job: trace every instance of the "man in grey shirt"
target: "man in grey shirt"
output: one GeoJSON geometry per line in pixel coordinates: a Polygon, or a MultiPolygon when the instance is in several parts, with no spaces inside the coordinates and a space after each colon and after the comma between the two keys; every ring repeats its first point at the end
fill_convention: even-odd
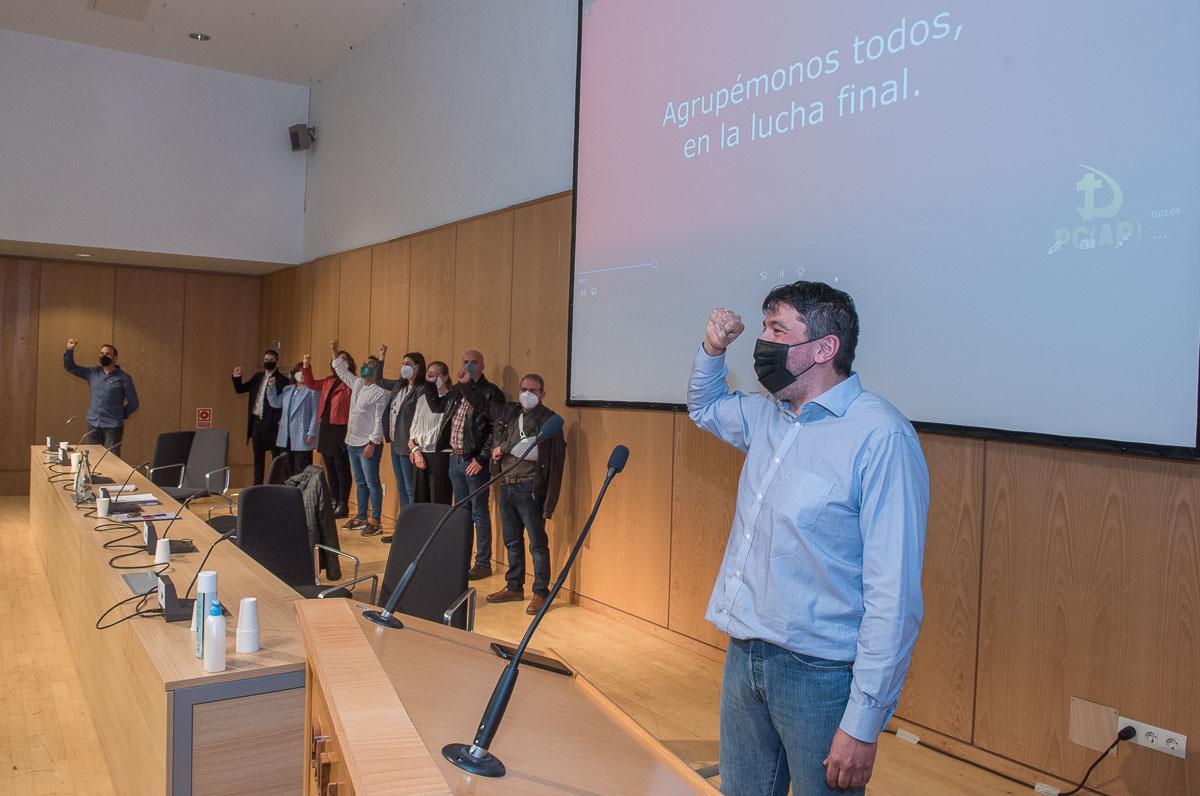
{"type": "Polygon", "coordinates": [[[86,418],[88,433],[84,439],[84,444],[101,444],[119,457],[125,421],[139,408],[139,402],[132,377],[118,365],[118,351],[112,344],[100,346],[98,366],[82,367],[75,363],[74,354],[78,341],[72,337],[67,343],[63,358],[64,370],[90,383],[91,396],[86,418]]]}

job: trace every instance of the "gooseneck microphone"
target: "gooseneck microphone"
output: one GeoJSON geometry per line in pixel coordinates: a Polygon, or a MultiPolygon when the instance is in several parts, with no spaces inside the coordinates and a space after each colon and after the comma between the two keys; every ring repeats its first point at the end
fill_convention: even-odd
{"type": "Polygon", "coordinates": [[[120,447],[121,443],[117,443],[106,449],[96,463],[90,467],[92,483],[97,484],[113,483],[113,479],[100,475],[98,469],[100,464],[116,447],[120,447]]]}
{"type": "Polygon", "coordinates": [[[365,617],[376,624],[396,629],[403,629],[403,624],[394,614],[395,609],[415,576],[419,563],[450,516],[470,505],[473,498],[487,489],[523,461],[540,443],[562,431],[564,422],[560,415],[554,414],[542,425],[534,444],[528,446],[514,462],[453,506],[436,524],[412,561],[405,570],[400,580],[390,596],[383,610],[370,610],[363,613],[365,617]]]}
{"type": "MultiPolygon", "coordinates": [[[[65,439],[71,425],[75,420],[77,416],[70,416],[63,425],[63,438],[65,439]]],[[[46,453],[53,453],[57,452],[57,448],[53,447],[48,447],[43,451],[46,453]]],[[[52,440],[52,438],[47,438],[52,440]]]]}
{"type": "Polygon", "coordinates": [[[490,777],[502,777],[506,772],[505,765],[488,750],[501,722],[514,689],[521,659],[534,633],[562,586],[589,532],[608,487],[614,477],[623,470],[629,455],[628,448],[620,444],[613,449],[608,462],[607,474],[588,518],[570,554],[546,599],[530,624],[520,644],[509,660],[496,685],[482,717],[472,744],[453,743],[442,747],[443,756],[454,765],[470,773],[490,777]]]}
{"type": "Polygon", "coordinates": [[[194,575],[185,592],[184,600],[189,599],[192,588],[194,587],[199,574],[204,570],[204,567],[212,553],[219,544],[231,538],[236,538],[236,529],[222,534],[217,540],[212,543],[198,566],[194,575]]]}

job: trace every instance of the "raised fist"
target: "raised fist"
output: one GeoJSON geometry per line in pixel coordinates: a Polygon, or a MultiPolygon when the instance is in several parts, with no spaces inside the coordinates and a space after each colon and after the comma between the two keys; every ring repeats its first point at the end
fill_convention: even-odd
{"type": "Polygon", "coordinates": [[[716,308],[711,311],[706,328],[704,345],[707,353],[711,356],[721,355],[737,338],[744,331],[745,327],[740,315],[726,308],[716,308]]]}
{"type": "Polygon", "coordinates": [[[307,353],[303,357],[302,362],[303,366],[307,368],[307,367],[311,367],[311,363],[312,359],[311,354],[307,353]]]}
{"type": "Polygon", "coordinates": [[[241,378],[243,373],[243,368],[240,366],[236,366],[233,370],[233,376],[236,378],[241,378]]]}
{"type": "Polygon", "coordinates": [[[70,338],[67,342],[66,346],[68,350],[74,350],[78,344],[78,340],[74,338],[70,338]]]}

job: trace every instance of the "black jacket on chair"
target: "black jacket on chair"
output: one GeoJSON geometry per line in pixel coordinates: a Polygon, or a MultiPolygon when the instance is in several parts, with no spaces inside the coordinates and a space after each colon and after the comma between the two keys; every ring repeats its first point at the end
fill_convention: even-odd
{"type": "Polygon", "coordinates": [[[444,412],[445,416],[437,444],[437,450],[443,450],[449,447],[453,423],[453,417],[464,400],[470,404],[463,433],[463,456],[476,460],[482,468],[487,469],[490,461],[489,443],[492,431],[492,421],[487,410],[487,404],[504,405],[506,399],[501,389],[481,375],[478,381],[455,385],[445,397],[437,397],[436,392],[427,393],[431,411],[444,412]]]}
{"type": "MultiPolygon", "coordinates": [[[[265,371],[258,371],[247,382],[243,382],[242,376],[233,376],[232,381],[235,391],[240,394],[249,393],[247,412],[246,439],[250,439],[253,433],[254,423],[254,405],[263,379],[269,377],[265,371]]],[[[278,409],[271,407],[269,402],[264,395],[264,407],[263,418],[265,426],[261,433],[264,440],[274,445],[278,428],[278,424],[282,414],[282,408],[278,409]]],[[[283,387],[291,383],[289,378],[277,369],[274,373],[277,380],[277,389],[282,391],[283,387]]]]}

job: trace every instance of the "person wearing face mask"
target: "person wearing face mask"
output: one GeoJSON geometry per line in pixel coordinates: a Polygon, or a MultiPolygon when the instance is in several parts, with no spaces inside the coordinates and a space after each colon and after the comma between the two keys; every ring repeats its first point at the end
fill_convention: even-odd
{"type": "Polygon", "coordinates": [[[729,392],[725,352],[745,328],[739,316],[728,309],[713,309],[694,362],[688,393],[689,415],[698,426],[747,453],[739,482],[734,523],[705,618],[730,637],[723,678],[720,715],[720,767],[723,793],[744,794],[783,792],[790,777],[793,794],[861,792],[872,775],[877,737],[897,706],[922,618],[921,576],[929,497],[929,477],[919,441],[908,419],[882,397],[864,390],[851,368],[858,339],[858,316],[851,296],[822,283],[802,281],[772,289],[763,303],[763,331],[754,345],[754,368],[765,393],[729,392]]]}
{"type": "MultiPolygon", "coordinates": [[[[317,379],[311,368],[312,356],[306,353],[302,361],[302,372],[306,386],[319,393],[318,414],[317,451],[321,456],[334,504],[334,518],[339,519],[348,517],[348,499],[352,481],[349,454],[345,442],[349,417],[351,390],[336,374],[317,379]]],[[[357,369],[352,356],[347,351],[337,351],[336,356],[345,359],[351,372],[357,369]]]]}
{"type": "Polygon", "coordinates": [[[425,379],[425,388],[417,398],[409,433],[408,445],[414,470],[414,502],[429,502],[450,505],[453,500],[453,490],[449,475],[449,462],[450,450],[446,448],[438,449],[438,441],[445,419],[444,412],[433,407],[444,402],[449,393],[449,365],[437,360],[429,363],[425,379]]]}
{"type": "Polygon", "coordinates": [[[357,375],[350,370],[346,358],[338,355],[337,340],[331,341],[332,367],[337,376],[351,389],[350,408],[345,441],[350,455],[350,464],[356,487],[357,503],[357,515],[344,527],[349,530],[361,530],[362,536],[374,536],[381,533],[382,489],[379,478],[379,467],[383,443],[383,420],[390,396],[389,391],[377,383],[377,374],[383,363],[379,357],[371,356],[361,365],[357,375]]]}
{"type": "MultiPolygon", "coordinates": [[[[464,353],[457,381],[445,399],[434,399],[434,408],[447,414],[438,441],[438,449],[451,449],[449,472],[456,502],[463,500],[467,495],[483,486],[488,479],[487,471],[490,455],[489,439],[492,431],[492,422],[488,409],[488,405],[502,405],[506,399],[500,388],[488,380],[484,373],[485,363],[483,353],[472,349],[464,353]]],[[[492,536],[488,490],[484,490],[470,501],[476,541],[475,563],[469,574],[469,580],[478,580],[492,575],[491,554],[492,536]]]]}
{"type": "MultiPolygon", "coordinates": [[[[399,504],[401,508],[413,502],[415,473],[410,457],[410,430],[418,397],[424,394],[426,369],[424,355],[419,352],[408,352],[403,357],[399,380],[391,381],[383,378],[381,373],[379,383],[391,392],[384,420],[384,439],[391,445],[391,458],[399,494],[399,504]]],[[[386,354],[386,346],[382,346],[380,355],[382,359],[386,354]]],[[[391,537],[384,537],[385,542],[391,537]]]]}
{"type": "Polygon", "coordinates": [[[287,377],[277,375],[278,353],[275,349],[268,349],[263,353],[262,370],[257,372],[247,381],[243,381],[243,369],[239,365],[233,369],[232,381],[235,392],[248,395],[246,436],[253,448],[253,484],[258,485],[264,482],[266,455],[269,451],[274,459],[286,451],[276,445],[281,410],[273,408],[267,398],[268,379],[275,377],[287,383],[287,377]]]}
{"type": "Polygon", "coordinates": [[[272,407],[282,412],[275,444],[289,456],[291,473],[298,473],[312,464],[313,458],[312,452],[316,444],[318,409],[318,394],[305,383],[302,363],[297,363],[292,369],[292,382],[280,391],[278,387],[279,379],[273,376],[268,379],[268,399],[272,407]]]}
{"type": "Polygon", "coordinates": [[[532,616],[541,609],[549,593],[550,559],[545,522],[552,518],[559,495],[565,463],[566,441],[562,430],[537,444],[536,438],[542,426],[556,414],[542,403],[546,394],[544,379],[535,372],[521,378],[519,400],[490,410],[494,420],[491,448],[492,467],[507,471],[501,481],[500,510],[508,559],[505,588],[487,596],[489,604],[524,600],[525,572],[525,533],[529,534],[529,544],[534,570],[532,589],[533,596],[525,611],[532,616]],[[531,448],[523,461],[517,460],[531,448]]]}
{"type": "Polygon", "coordinates": [[[74,337],[67,341],[63,362],[66,371],[88,382],[90,389],[90,401],[86,416],[88,432],[83,440],[84,444],[101,444],[107,449],[112,448],[114,455],[119,456],[125,421],[139,408],[139,401],[132,377],[117,364],[118,351],[111,343],[101,346],[98,353],[98,366],[82,367],[75,363],[74,352],[78,342],[74,337]]]}

